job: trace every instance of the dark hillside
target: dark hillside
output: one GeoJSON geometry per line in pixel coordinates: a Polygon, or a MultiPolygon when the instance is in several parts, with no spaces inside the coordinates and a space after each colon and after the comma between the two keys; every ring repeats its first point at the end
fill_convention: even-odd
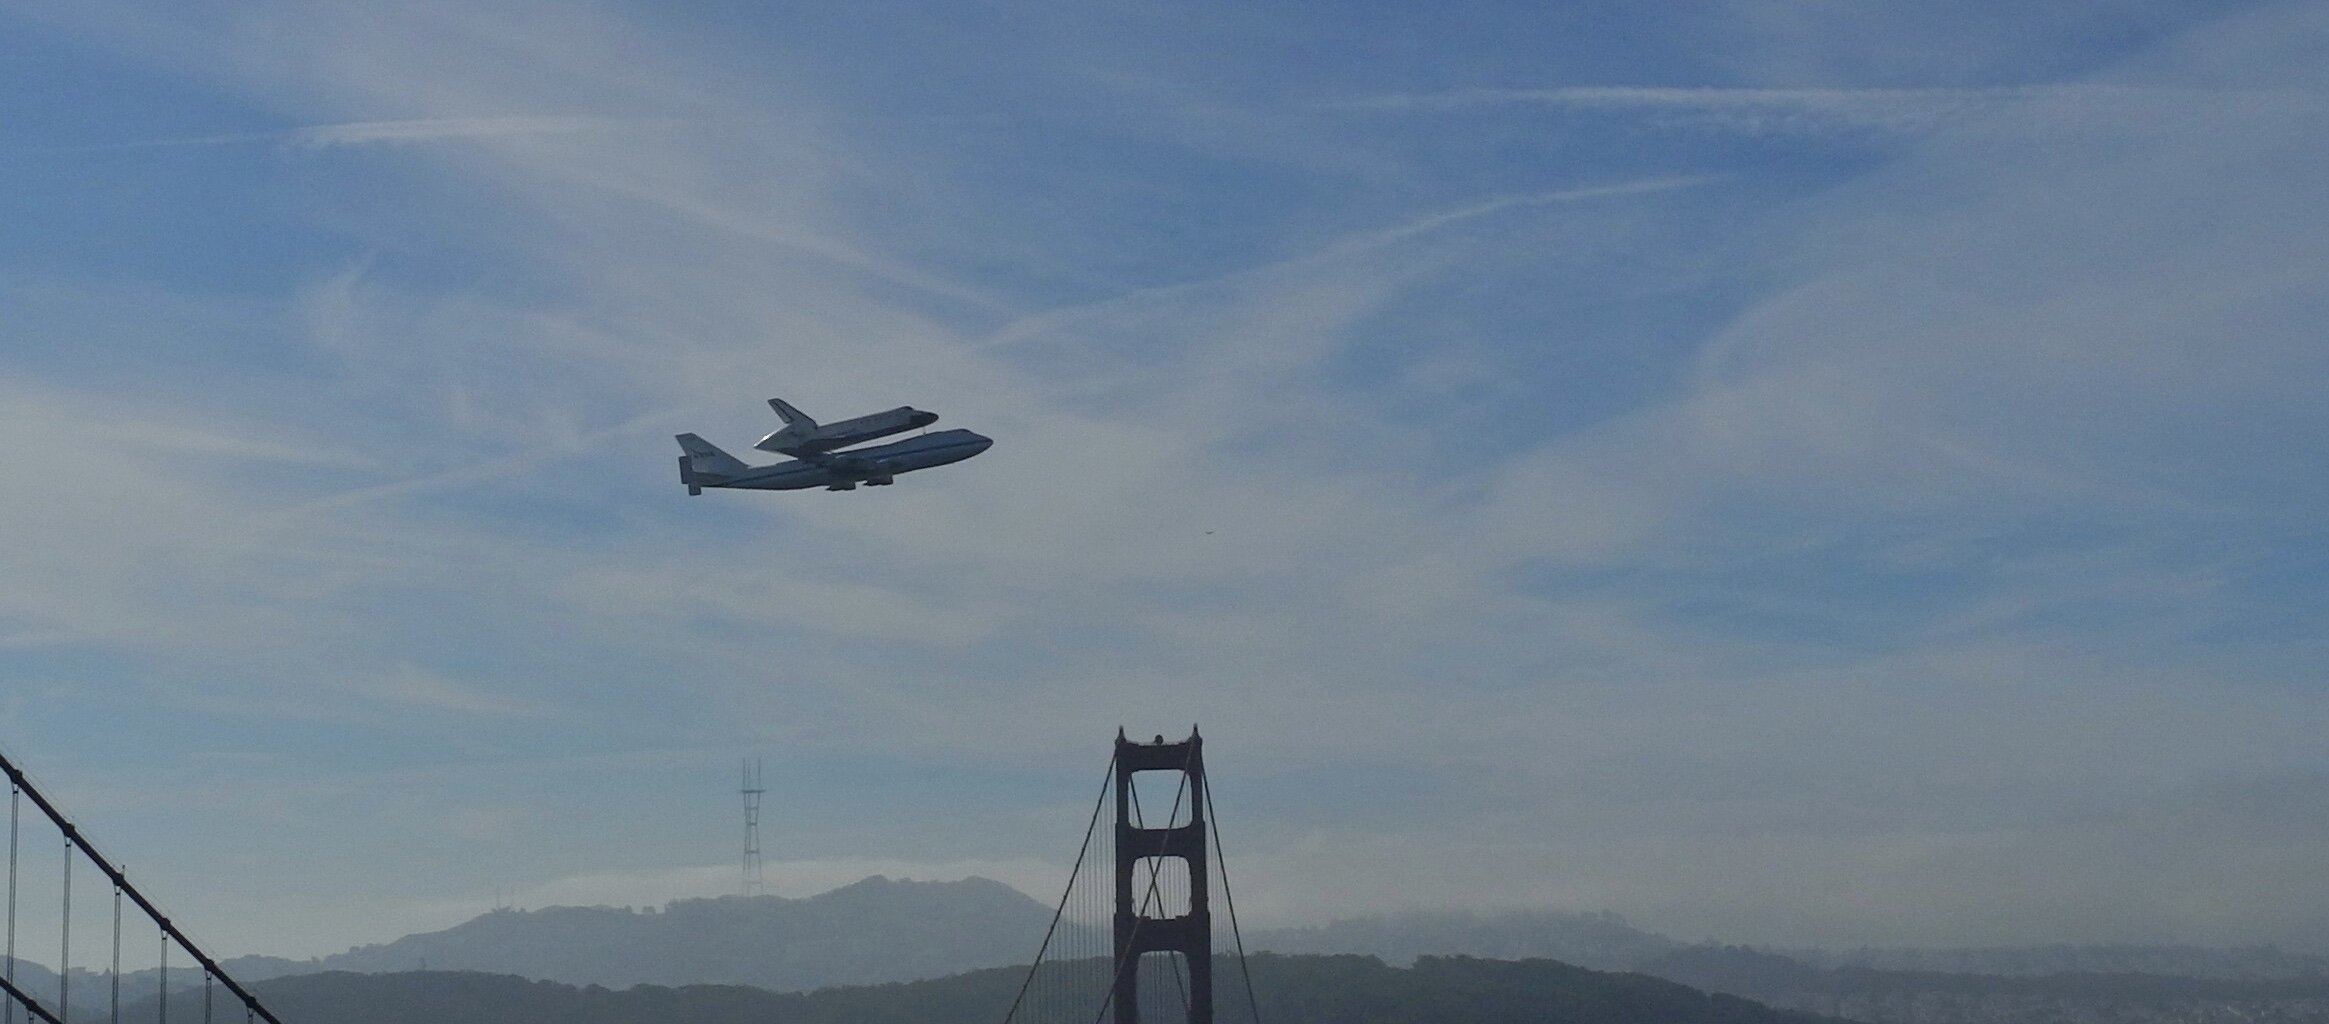
{"type": "MultiPolygon", "coordinates": [[[[638,987],[619,991],[464,972],[418,972],[372,975],[337,972],[279,978],[255,986],[261,997],[285,1020],[369,1024],[668,1024],[998,1024],[1020,983],[1021,970],[1004,968],[921,982],[784,994],[735,986],[638,987]]],[[[1424,958],[1411,968],[1395,968],[1366,956],[1304,957],[1264,955],[1252,962],[1263,1020],[1276,1024],[1811,1024],[1821,1018],[1771,1009],[1740,998],[1708,994],[1646,976],[1602,973],[1552,962],[1424,958]]],[[[1220,1024],[1253,1024],[1233,960],[1218,967],[1220,1024]]],[[[125,1019],[154,1019],[153,1006],[130,1007],[125,1019]]]]}
{"type": "Polygon", "coordinates": [[[2279,1024],[2329,1024],[2329,977],[2200,978],[2131,973],[2065,972],[2046,975],[1993,975],[1812,966],[1785,956],[1745,948],[1710,946],[1687,947],[1645,966],[1645,970],[1708,990],[1731,992],[1774,1006],[1791,1007],[1881,1024],[2018,1024],[2029,1021],[2075,1021],[2084,1024],[2199,1024],[2203,1022],[2270,1021],[2279,1024]]]}

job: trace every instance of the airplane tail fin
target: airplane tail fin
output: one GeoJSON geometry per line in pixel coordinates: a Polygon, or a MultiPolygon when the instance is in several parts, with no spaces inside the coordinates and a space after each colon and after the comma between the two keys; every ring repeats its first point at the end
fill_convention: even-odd
{"type": "Polygon", "coordinates": [[[749,470],[749,466],[694,433],[676,434],[676,440],[686,454],[679,459],[682,481],[688,488],[691,495],[700,494],[702,486],[715,486],[749,470]]]}

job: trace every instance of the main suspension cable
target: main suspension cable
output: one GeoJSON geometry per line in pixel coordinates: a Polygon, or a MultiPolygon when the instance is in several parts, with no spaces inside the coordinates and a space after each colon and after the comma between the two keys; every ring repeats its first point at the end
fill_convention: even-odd
{"type": "Polygon", "coordinates": [[[58,1018],[43,1007],[35,998],[18,987],[11,981],[0,977],[0,991],[8,996],[7,1005],[12,1013],[14,1008],[20,1004],[26,1009],[28,1022],[35,1018],[53,1024],[63,1024],[58,1018]]]}
{"type": "MultiPolygon", "coordinates": [[[[1161,915],[1167,908],[1166,894],[1160,891],[1160,879],[1163,869],[1163,857],[1150,858],[1148,890],[1142,899],[1141,914],[1135,918],[1137,928],[1139,921],[1147,919],[1148,912],[1153,910],[1161,915]]],[[[1186,772],[1186,764],[1164,827],[1168,829],[1175,827],[1181,802],[1190,787],[1191,776],[1186,772]]],[[[1188,982],[1183,970],[1181,957],[1167,956],[1183,1001],[1184,1016],[1190,1000],[1188,982]]],[[[1135,787],[1132,791],[1132,800],[1136,819],[1145,826],[1145,819],[1135,787]]],[[[1160,842],[1160,853],[1168,841],[1160,842]]]]}
{"type": "MultiPolygon", "coordinates": [[[[1121,953],[1111,954],[1114,961],[1108,992],[1094,1018],[1093,1024],[1099,1024],[1113,1001],[1116,985],[1130,965],[1136,979],[1138,956],[1129,950],[1137,945],[1136,940],[1143,917],[1135,914],[1126,943],[1127,949],[1121,953]]],[[[1188,790],[1191,779],[1189,769],[1193,767],[1197,751],[1192,742],[1188,747],[1172,807],[1168,812],[1165,834],[1159,838],[1158,852],[1149,860],[1158,861],[1170,850],[1170,827],[1188,790]]],[[[1141,813],[1136,786],[1127,785],[1126,790],[1131,794],[1132,812],[1140,827],[1145,828],[1145,816],[1141,813]]],[[[1160,864],[1152,866],[1149,890],[1151,897],[1155,894],[1157,872],[1162,869],[1160,864]]],[[[1175,961],[1176,978],[1179,978],[1179,963],[1175,961]]],[[[1184,979],[1184,1004],[1187,998],[1184,979]]]]}
{"type": "Polygon", "coordinates": [[[1095,802],[1083,843],[1067,884],[1028,973],[1004,1018],[1005,1024],[1013,1020],[1030,987],[1057,930],[1091,847],[1101,809],[1106,805],[1107,786],[1113,779],[1116,763],[1112,753],[1099,795],[1095,802]]]}
{"type": "Polygon", "coordinates": [[[1219,816],[1214,807],[1210,784],[1203,794],[1209,830],[1214,846],[1214,862],[1218,867],[1225,902],[1228,906],[1233,935],[1237,948],[1240,968],[1254,1024],[1262,1024],[1251,975],[1226,865],[1227,861],[1219,833],[1219,816]]]}
{"type": "Polygon", "coordinates": [[[222,984],[245,1005],[247,1018],[263,1019],[270,1024],[281,1024],[280,1020],[199,947],[154,904],[63,815],[12,761],[0,754],[0,769],[62,833],[66,842],[65,871],[65,955],[60,958],[60,1017],[68,1006],[69,990],[64,981],[70,955],[70,882],[73,851],[77,849],[165,933],[190,954],[218,983],[222,984]]]}

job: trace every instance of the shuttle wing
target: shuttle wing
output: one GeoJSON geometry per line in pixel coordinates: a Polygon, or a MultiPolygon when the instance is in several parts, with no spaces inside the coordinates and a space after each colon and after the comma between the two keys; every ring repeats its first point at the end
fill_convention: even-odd
{"type": "Polygon", "coordinates": [[[780,398],[770,398],[769,403],[785,425],[754,444],[755,449],[800,457],[827,452],[924,427],[937,420],[937,414],[903,406],[887,411],[822,425],[780,398]]]}

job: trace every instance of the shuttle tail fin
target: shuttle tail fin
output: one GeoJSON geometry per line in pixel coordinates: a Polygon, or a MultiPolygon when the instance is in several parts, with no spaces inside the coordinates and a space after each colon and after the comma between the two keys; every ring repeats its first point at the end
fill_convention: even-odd
{"type": "Polygon", "coordinates": [[[780,398],[768,398],[768,403],[782,421],[789,427],[797,426],[802,434],[813,433],[819,425],[816,421],[780,398]]]}
{"type": "Polygon", "coordinates": [[[820,427],[816,421],[780,398],[770,398],[767,402],[783,422],[783,426],[760,440],[754,447],[760,450],[797,455],[800,449],[810,441],[820,427]]]}

